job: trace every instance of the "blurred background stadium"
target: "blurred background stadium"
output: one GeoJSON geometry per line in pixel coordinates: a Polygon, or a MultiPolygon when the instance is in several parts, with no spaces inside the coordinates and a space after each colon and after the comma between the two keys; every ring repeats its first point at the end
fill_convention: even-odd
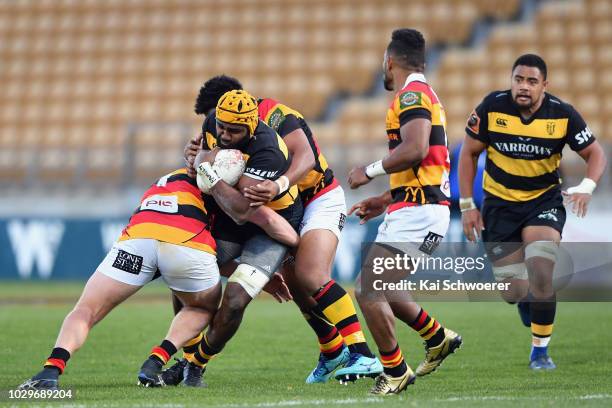
{"type": "MultiPolygon", "coordinates": [[[[222,73],[238,77],[247,90],[258,96],[275,98],[304,113],[333,169],[344,186],[349,168],[382,157],[387,151],[384,120],[391,94],[383,90],[380,69],[384,50],[395,27],[415,27],[424,33],[429,46],[427,76],[447,110],[449,143],[456,152],[468,114],[488,92],[509,87],[511,64],[522,52],[538,52],[549,65],[549,91],[576,106],[609,154],[612,150],[612,0],[435,0],[221,0],[0,0],[0,170],[0,278],[85,278],[100,260],[137,204],[140,194],[154,179],[182,165],[182,150],[186,141],[198,132],[202,120],[192,112],[199,86],[209,77],[222,73]]],[[[609,215],[611,194],[609,169],[596,192],[588,218],[582,224],[570,216],[565,237],[570,240],[606,240],[612,225],[609,215]]],[[[336,265],[338,277],[349,279],[354,272],[359,243],[374,233],[375,225],[360,229],[352,220],[347,228],[336,265]]],[[[570,152],[563,158],[564,185],[576,184],[585,174],[581,158],[570,152]]],[[[346,195],[349,206],[367,195],[382,193],[387,187],[385,179],[346,195]]],[[[456,218],[448,239],[463,240],[456,218]]]]}

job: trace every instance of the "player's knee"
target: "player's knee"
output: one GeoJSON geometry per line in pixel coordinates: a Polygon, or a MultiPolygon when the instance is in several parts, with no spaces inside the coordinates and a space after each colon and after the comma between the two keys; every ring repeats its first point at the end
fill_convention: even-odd
{"type": "Polygon", "coordinates": [[[257,267],[246,264],[240,264],[228,280],[228,282],[238,284],[251,298],[255,298],[261,291],[268,282],[270,278],[267,274],[257,267]]]}
{"type": "Polygon", "coordinates": [[[246,308],[249,302],[242,297],[238,296],[227,296],[223,302],[223,306],[224,316],[226,320],[232,321],[241,319],[246,308]]]}
{"type": "Polygon", "coordinates": [[[550,241],[535,241],[530,243],[525,246],[525,261],[534,262],[538,262],[547,261],[552,263],[556,262],[557,256],[558,245],[554,242],[550,241]]]}
{"type": "Polygon", "coordinates": [[[90,328],[94,326],[100,319],[96,309],[90,306],[77,304],[74,308],[69,314],[66,319],[75,320],[80,322],[90,328]]]}
{"type": "Polygon", "coordinates": [[[503,266],[494,266],[492,267],[494,277],[497,282],[512,281],[523,280],[528,281],[528,276],[526,264],[522,262],[503,266]]]}

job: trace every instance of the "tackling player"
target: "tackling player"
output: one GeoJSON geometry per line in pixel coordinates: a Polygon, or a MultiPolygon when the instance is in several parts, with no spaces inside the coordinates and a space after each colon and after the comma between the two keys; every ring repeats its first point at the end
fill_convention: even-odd
{"type": "Polygon", "coordinates": [[[464,232],[469,241],[474,241],[482,234],[488,254],[493,263],[493,271],[497,281],[511,282],[511,290],[501,295],[508,302],[518,302],[523,323],[532,330],[532,346],[529,366],[533,369],[554,369],[555,365],[546,350],[552,334],[556,307],[556,299],[552,283],[552,276],[556,258],[556,252],[566,218],[562,194],[567,197],[577,215],[582,218],[586,213],[591,196],[606,166],[605,154],[580,115],[572,106],[545,92],[548,83],[546,64],[538,55],[527,54],[518,58],[512,68],[511,89],[489,93],[469,117],[459,163],[460,201],[464,232]],[[559,166],[563,148],[567,144],[583,158],[587,164],[586,177],[579,185],[562,192],[560,188],[559,166]],[[481,215],[471,196],[478,156],[486,148],[487,156],[483,184],[485,196],[481,215]]]}
{"type": "MultiPolygon", "coordinates": [[[[176,350],[200,332],[210,322],[222,294],[215,254],[216,244],[210,232],[207,210],[195,180],[187,175],[187,169],[180,169],[162,177],[145,192],[138,207],[120,237],[88,281],[79,300],[71,312],[66,316],[52,352],[46,361],[43,370],[21,385],[21,389],[58,389],[58,375],[62,374],[69,359],[84,343],[91,328],[105,317],[109,312],[136,292],[143,286],[160,275],[166,284],[185,306],[174,318],[166,338],[152,351],[139,376],[139,380],[145,384],[157,380],[153,378],[176,350]]],[[[297,235],[285,221],[266,207],[256,217],[263,226],[278,238],[294,245],[297,241],[297,235]]]]}
{"type": "MultiPolygon", "coordinates": [[[[387,112],[386,125],[390,154],[366,167],[355,167],[349,174],[350,187],[354,189],[368,183],[375,177],[390,174],[391,190],[382,195],[364,200],[354,205],[349,212],[360,216],[364,222],[387,211],[375,240],[378,244],[365,257],[371,261],[375,257],[394,257],[393,243],[417,243],[411,256],[431,255],[446,233],[449,225],[449,195],[448,174],[450,166],[446,139],[444,110],[434,91],[427,83],[423,73],[425,62],[425,43],[421,33],[412,29],[398,29],[393,32],[391,41],[386,50],[383,63],[385,89],[397,92],[387,112]]],[[[426,345],[426,358],[416,369],[416,375],[426,375],[436,369],[446,357],[461,345],[463,339],[454,332],[445,328],[416,303],[407,298],[397,301],[389,293],[379,294],[373,301],[363,289],[359,285],[355,293],[367,323],[378,346],[385,372],[377,378],[372,394],[399,393],[415,380],[412,370],[406,364],[395,336],[395,316],[419,333],[426,345]]]]}

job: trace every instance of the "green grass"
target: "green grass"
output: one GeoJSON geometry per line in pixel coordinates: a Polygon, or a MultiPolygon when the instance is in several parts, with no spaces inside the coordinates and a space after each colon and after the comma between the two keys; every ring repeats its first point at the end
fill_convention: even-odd
{"type": "MultiPolygon", "coordinates": [[[[205,377],[210,387],[203,389],[170,388],[146,389],[135,386],[137,371],[151,347],[163,339],[172,316],[167,289],[156,285],[146,288],[133,299],[118,308],[93,330],[85,346],[71,359],[60,385],[74,389],[76,395],[72,401],[54,402],[41,401],[19,402],[7,401],[6,392],[37,372],[52,347],[61,322],[80,293],[81,284],[41,284],[3,283],[0,287],[0,341],[4,368],[0,377],[1,406],[145,407],[150,406],[173,408],[183,406],[229,407],[324,406],[378,406],[393,407],[420,406],[433,403],[444,406],[610,406],[612,402],[612,358],[607,344],[612,337],[612,306],[602,303],[563,303],[559,305],[551,352],[559,368],[553,372],[531,372],[526,368],[531,334],[520,324],[515,308],[502,303],[430,303],[424,306],[442,322],[463,335],[465,345],[432,375],[418,380],[406,393],[381,399],[368,396],[367,392],[373,381],[368,379],[344,387],[333,381],[323,385],[306,385],[303,381],[316,362],[318,352],[315,340],[293,304],[278,304],[268,299],[257,300],[249,308],[240,330],[221,355],[211,362],[205,377]]],[[[409,364],[414,368],[425,353],[417,335],[402,324],[398,329],[401,346],[409,364]]]]}

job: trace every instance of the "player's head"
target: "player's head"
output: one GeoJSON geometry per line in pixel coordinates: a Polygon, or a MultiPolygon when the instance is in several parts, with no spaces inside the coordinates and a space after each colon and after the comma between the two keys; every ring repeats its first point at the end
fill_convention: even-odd
{"type": "Polygon", "coordinates": [[[231,90],[222,95],[217,104],[216,109],[216,118],[217,122],[216,127],[218,144],[223,148],[230,148],[235,147],[249,137],[253,135],[259,122],[257,99],[244,90],[231,90]]]}
{"type": "Polygon", "coordinates": [[[526,54],[519,57],[513,65],[512,69],[511,92],[514,103],[521,109],[527,110],[536,105],[542,100],[547,84],[547,69],[546,64],[540,56],[533,54],[526,54]]]}
{"type": "Polygon", "coordinates": [[[412,29],[405,28],[393,30],[391,40],[385,52],[383,63],[383,78],[385,89],[390,91],[394,91],[393,74],[393,70],[397,68],[407,71],[423,72],[425,65],[425,41],[423,36],[419,31],[412,29]]]}
{"type": "Polygon", "coordinates": [[[224,75],[219,75],[208,79],[200,89],[196,101],[194,108],[196,114],[208,115],[211,110],[215,109],[220,98],[228,91],[242,89],[242,84],[235,78],[224,75]]]}

